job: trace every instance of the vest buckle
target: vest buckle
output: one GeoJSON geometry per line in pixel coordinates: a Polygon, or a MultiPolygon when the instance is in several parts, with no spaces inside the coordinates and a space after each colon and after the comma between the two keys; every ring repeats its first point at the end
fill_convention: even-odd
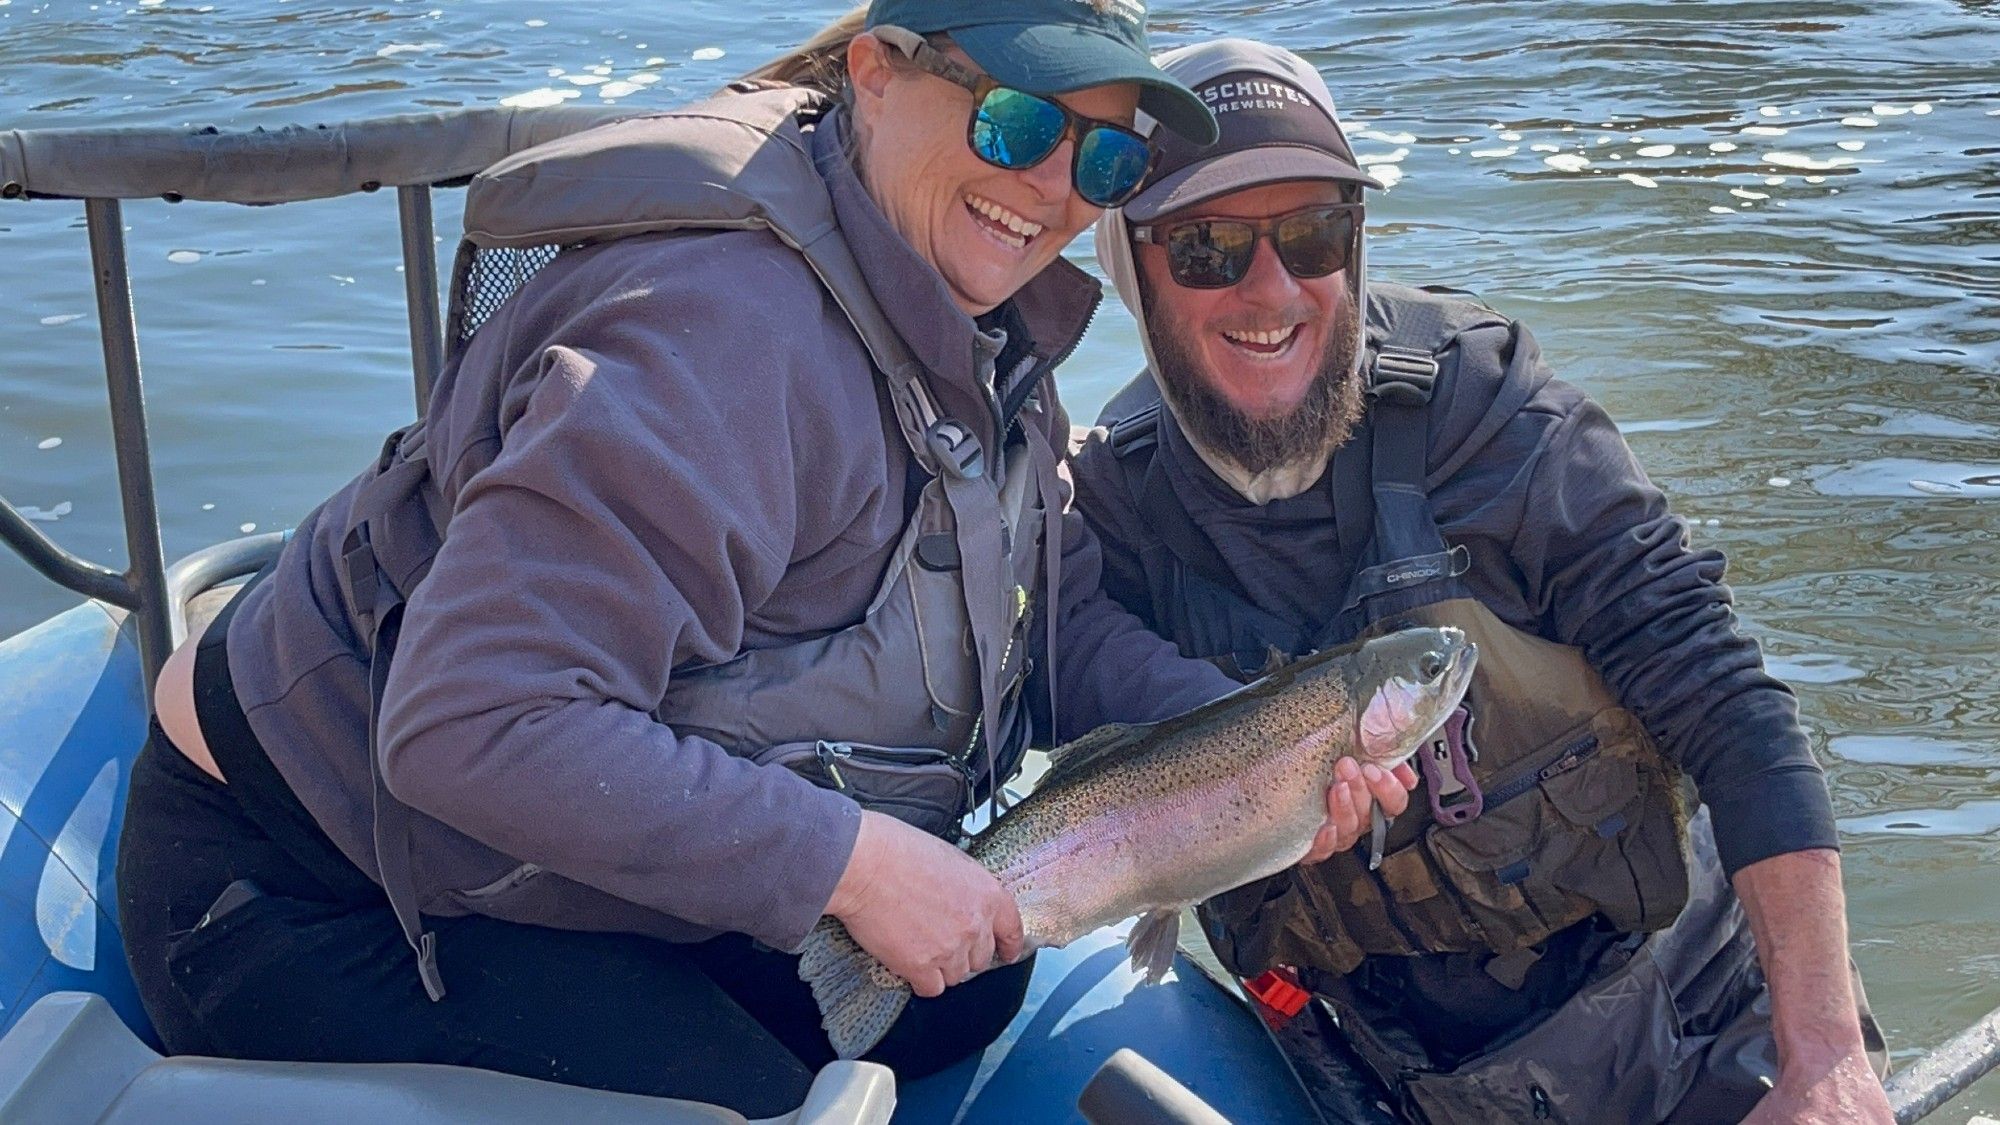
{"type": "Polygon", "coordinates": [[[924,431],[926,447],[937,466],[938,471],[958,479],[977,479],[983,475],[984,452],[976,437],[968,427],[950,418],[939,418],[929,424],[924,431]]]}
{"type": "Polygon", "coordinates": [[[1367,395],[1393,405],[1419,407],[1430,401],[1440,368],[1435,357],[1427,351],[1395,345],[1384,345],[1378,351],[1369,372],[1367,395]]]}

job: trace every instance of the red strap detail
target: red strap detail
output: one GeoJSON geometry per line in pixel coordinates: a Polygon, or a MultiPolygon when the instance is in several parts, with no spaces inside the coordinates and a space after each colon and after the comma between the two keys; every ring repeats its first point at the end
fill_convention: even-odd
{"type": "Polygon", "coordinates": [[[1279,967],[1242,982],[1246,992],[1256,1000],[1260,1014],[1273,1028],[1281,1026],[1302,1011],[1311,998],[1310,992],[1300,986],[1293,971],[1286,967],[1279,967]]]}

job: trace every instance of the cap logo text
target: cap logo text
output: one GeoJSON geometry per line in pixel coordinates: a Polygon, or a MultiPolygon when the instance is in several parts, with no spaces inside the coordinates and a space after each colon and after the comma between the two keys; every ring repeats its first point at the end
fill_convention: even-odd
{"type": "Polygon", "coordinates": [[[1212,111],[1219,114],[1238,110],[1285,109],[1288,103],[1317,109],[1309,97],[1289,85],[1279,82],[1248,80],[1213,84],[1199,89],[1199,95],[1212,111]]]}

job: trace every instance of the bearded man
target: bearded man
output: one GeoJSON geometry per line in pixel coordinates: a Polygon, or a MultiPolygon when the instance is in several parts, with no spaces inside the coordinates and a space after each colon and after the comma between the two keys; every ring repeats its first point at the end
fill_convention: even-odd
{"type": "Polygon", "coordinates": [[[1215,110],[1222,140],[1200,151],[1168,137],[1147,188],[1098,228],[1098,255],[1145,332],[1150,368],[1114,399],[1076,461],[1077,503],[1102,538],[1109,592],[1183,650],[1246,680],[1291,657],[1415,623],[1463,627],[1482,649],[1468,704],[1420,753],[1408,810],[1351,848],[1202,904],[1203,925],[1222,962],[1290,1010],[1337,1025],[1406,1118],[1437,1123],[1516,1121],[1888,1121],[1880,1041],[1848,959],[1836,832],[1824,779],[1797,721],[1795,700],[1736,626],[1719,552],[1695,549],[1598,404],[1550,374],[1527,330],[1471,299],[1363,280],[1363,188],[1380,187],[1356,165],[1323,81],[1301,58],[1268,46],[1234,39],[1172,52],[1159,61],[1215,110]]]}

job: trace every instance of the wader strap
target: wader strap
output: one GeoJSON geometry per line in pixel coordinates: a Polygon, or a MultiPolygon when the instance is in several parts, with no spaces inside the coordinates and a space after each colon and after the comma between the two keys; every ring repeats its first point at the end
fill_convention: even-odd
{"type": "Polygon", "coordinates": [[[1005,732],[999,728],[1001,659],[1003,639],[1011,635],[1012,622],[1005,621],[1006,594],[997,578],[1004,555],[1003,522],[997,490],[983,480],[983,464],[977,456],[968,461],[940,459],[940,481],[952,513],[961,566],[958,571],[979,670],[980,716],[975,733],[964,751],[968,767],[983,735],[987,746],[987,767],[990,774],[998,768],[995,759],[1005,732]]]}
{"type": "Polygon", "coordinates": [[[1373,499],[1366,469],[1373,446],[1373,424],[1362,430],[1334,450],[1328,472],[1336,534],[1342,560],[1360,560],[1371,534],[1373,519],[1373,499]]]}
{"type": "Polygon", "coordinates": [[[369,759],[373,799],[373,840],[381,883],[406,940],[416,954],[417,968],[426,993],[433,1002],[442,1000],[446,993],[437,965],[435,933],[425,930],[415,897],[412,858],[411,810],[388,791],[379,739],[380,712],[392,655],[399,633],[405,604],[385,582],[377,585],[387,596],[378,599],[377,614],[378,624],[373,639],[369,675],[369,759]]]}
{"type": "Polygon", "coordinates": [[[1343,609],[1365,607],[1365,622],[1372,625],[1410,604],[1410,599],[1375,600],[1381,595],[1401,592],[1459,577],[1470,568],[1469,552],[1462,547],[1446,549],[1436,525],[1424,483],[1428,440],[1428,407],[1439,364],[1429,352],[1388,344],[1378,351],[1367,378],[1374,424],[1371,465],[1375,557],[1386,561],[1361,569],[1351,581],[1343,609]]]}

